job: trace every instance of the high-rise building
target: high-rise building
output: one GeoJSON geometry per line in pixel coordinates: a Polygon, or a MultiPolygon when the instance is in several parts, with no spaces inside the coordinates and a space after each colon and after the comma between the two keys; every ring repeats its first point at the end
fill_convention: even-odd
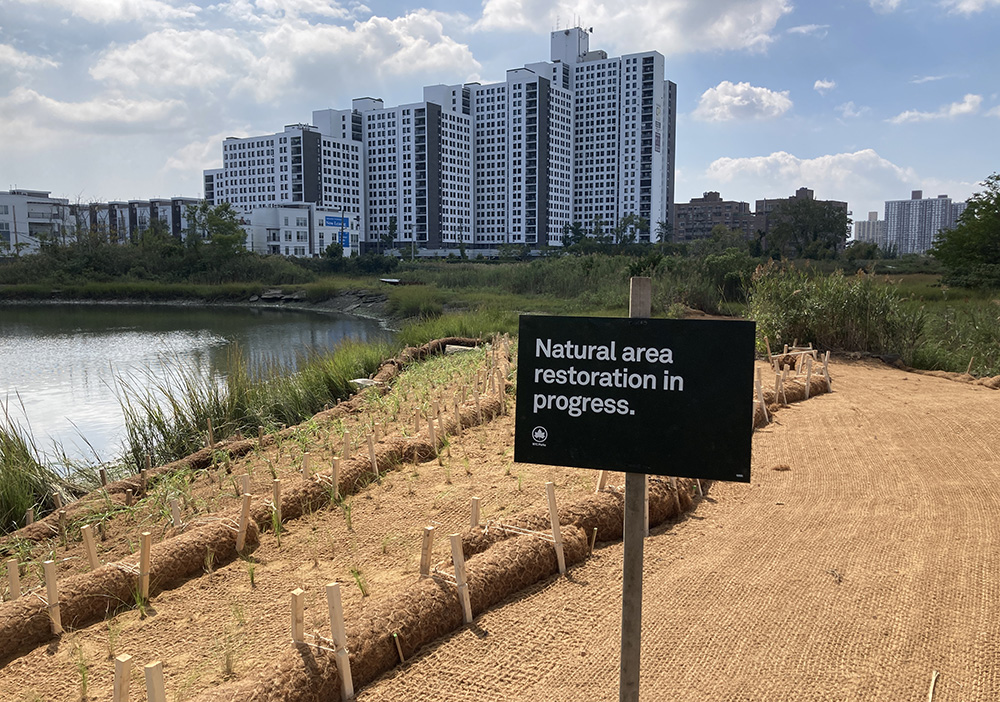
{"type": "Polygon", "coordinates": [[[856,241],[876,244],[883,252],[888,252],[886,233],[886,221],[878,219],[878,211],[869,211],[867,220],[860,220],[855,223],[854,234],[854,238],[856,241]]]}
{"type": "Polygon", "coordinates": [[[350,109],[314,111],[311,125],[295,124],[276,134],[224,140],[222,169],[205,170],[206,200],[230,203],[246,212],[291,203],[315,203],[318,208],[340,209],[361,227],[361,248],[455,249],[461,246],[495,248],[503,244],[561,245],[565,226],[579,221],[587,231],[599,223],[607,229],[632,214],[642,241],[657,241],[661,221],[672,225],[676,86],[664,78],[664,57],[654,50],[615,57],[589,49],[589,33],[580,27],[551,33],[551,60],[509,70],[504,81],[490,84],[436,85],[424,88],[422,102],[387,107],[377,98],[357,98],[350,109]]]}
{"type": "Polygon", "coordinates": [[[923,254],[932,246],[940,231],[953,228],[959,215],[965,210],[966,202],[954,202],[946,195],[940,195],[936,198],[922,198],[922,190],[913,190],[910,200],[885,201],[885,226],[887,247],[893,247],[898,254],[923,254]]]}

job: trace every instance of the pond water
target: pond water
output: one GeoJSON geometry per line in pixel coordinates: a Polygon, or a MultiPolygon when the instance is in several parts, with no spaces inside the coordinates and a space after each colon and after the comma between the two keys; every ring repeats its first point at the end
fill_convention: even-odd
{"type": "Polygon", "coordinates": [[[0,304],[0,400],[14,421],[29,429],[39,449],[51,456],[57,443],[71,460],[113,460],[119,453],[124,432],[122,411],[116,396],[116,378],[123,377],[142,387],[164,385],[184,369],[221,378],[225,377],[230,352],[237,346],[253,365],[274,361],[293,366],[299,355],[310,350],[329,350],[346,337],[364,340],[387,339],[392,335],[375,321],[337,313],[222,306],[88,304],[0,304]]]}

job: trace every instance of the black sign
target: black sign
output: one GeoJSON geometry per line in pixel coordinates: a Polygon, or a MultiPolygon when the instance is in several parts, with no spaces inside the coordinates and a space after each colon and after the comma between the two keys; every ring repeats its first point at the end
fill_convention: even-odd
{"type": "Polygon", "coordinates": [[[521,462],[746,482],[750,481],[755,325],[752,321],[550,317],[520,316],[514,460],[521,462]]]}

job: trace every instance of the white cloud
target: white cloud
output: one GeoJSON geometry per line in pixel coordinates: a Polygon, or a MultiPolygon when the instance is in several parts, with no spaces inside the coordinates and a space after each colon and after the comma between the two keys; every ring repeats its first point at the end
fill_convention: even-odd
{"type": "Polygon", "coordinates": [[[968,15],[982,12],[992,7],[1000,7],[1000,0],[943,0],[942,5],[951,11],[956,13],[968,15]]]}
{"type": "MultiPolygon", "coordinates": [[[[467,45],[460,44],[445,33],[440,14],[422,10],[392,19],[373,17],[349,27],[330,24],[311,24],[303,19],[267,20],[254,29],[239,31],[233,29],[184,31],[166,28],[127,45],[114,47],[105,52],[90,72],[93,78],[112,84],[171,94],[175,87],[201,89],[223,97],[249,96],[262,103],[296,92],[309,93],[325,90],[372,90],[380,79],[403,76],[433,76],[437,80],[461,80],[480,68],[467,45]]],[[[243,10],[230,3],[229,10],[243,10]]]]}
{"type": "Polygon", "coordinates": [[[5,66],[16,71],[22,71],[41,68],[55,68],[59,66],[59,63],[47,58],[36,56],[20,51],[12,46],[7,44],[0,44],[0,66],[5,66]]]}
{"type": "Polygon", "coordinates": [[[921,84],[943,80],[949,76],[941,76],[929,75],[927,76],[923,76],[915,77],[909,81],[914,84],[921,84]]]}
{"type": "Polygon", "coordinates": [[[254,4],[259,10],[273,17],[299,17],[305,15],[314,15],[323,17],[344,19],[351,16],[351,12],[336,2],[329,0],[256,0],[254,4]]]}
{"type": "Polygon", "coordinates": [[[989,116],[1000,117],[1000,105],[989,110],[986,114],[989,116]]]}
{"type": "Polygon", "coordinates": [[[476,26],[481,30],[497,29],[540,33],[558,25],[566,27],[571,18],[578,18],[587,26],[596,28],[600,37],[600,48],[630,50],[637,46],[654,46],[666,55],[698,51],[733,50],[764,50],[774,39],[772,34],[779,19],[793,9],[790,0],[714,0],[710,2],[692,2],[688,0],[638,0],[614,3],[595,0],[484,0],[482,17],[476,26]]]}
{"type": "Polygon", "coordinates": [[[824,95],[829,91],[834,89],[837,85],[835,81],[820,79],[815,81],[813,88],[822,95],[824,95]]]}
{"type": "Polygon", "coordinates": [[[173,29],[167,29],[147,35],[134,43],[107,50],[90,70],[90,75],[97,80],[131,87],[139,85],[154,89],[158,86],[200,87],[207,88],[232,81],[234,75],[242,72],[241,68],[253,63],[256,57],[245,44],[244,39],[233,30],[215,30],[181,31],[173,29]]]}
{"type": "Polygon", "coordinates": [[[836,108],[840,113],[843,118],[848,119],[857,118],[870,111],[870,108],[865,106],[857,107],[853,101],[849,101],[840,105],[836,108]]]}
{"type": "Polygon", "coordinates": [[[776,118],[791,109],[793,104],[787,91],[773,91],[766,88],[753,86],[745,82],[735,84],[729,81],[723,81],[718,86],[706,90],[702,95],[693,116],[699,120],[716,122],[722,121],[776,118]]]}
{"type": "MultiPolygon", "coordinates": [[[[110,94],[81,102],[61,102],[24,87],[18,87],[0,101],[0,131],[6,134],[29,134],[41,130],[53,132],[65,131],[64,137],[71,139],[82,133],[115,134],[138,131],[159,132],[179,126],[186,110],[184,104],[178,100],[145,100],[129,98],[119,94],[110,94]]],[[[30,143],[34,149],[39,144],[36,133],[30,143]]],[[[8,145],[16,140],[7,139],[8,145]]]]}
{"type": "Polygon", "coordinates": [[[886,121],[897,124],[945,119],[974,114],[978,111],[982,102],[982,96],[973,94],[967,94],[962,101],[947,105],[934,112],[924,112],[913,110],[905,111],[886,121]]]}
{"type": "Polygon", "coordinates": [[[195,17],[199,11],[198,6],[191,4],[182,4],[160,0],[13,0],[26,4],[47,7],[55,7],[69,12],[74,16],[93,23],[109,24],[115,22],[152,22],[180,19],[189,19],[195,17]]]}
{"type": "Polygon", "coordinates": [[[218,168],[222,167],[222,143],[225,138],[232,136],[240,138],[251,135],[247,129],[230,129],[223,132],[219,132],[197,140],[191,141],[177,149],[167,158],[163,171],[175,171],[186,174],[199,173],[205,169],[218,168]]]}
{"type": "Polygon", "coordinates": [[[855,213],[882,209],[883,200],[901,197],[900,193],[908,193],[920,179],[912,169],[903,168],[881,157],[872,148],[855,152],[825,155],[814,158],[800,158],[783,151],[775,152],[767,156],[740,158],[720,158],[710,164],[706,173],[706,180],[730,184],[726,188],[749,193],[748,198],[785,197],[792,195],[796,189],[803,186],[814,190],[817,199],[847,201],[855,213]]]}
{"type": "Polygon", "coordinates": [[[790,34],[797,34],[806,36],[813,35],[818,36],[821,38],[827,35],[827,29],[831,26],[825,24],[821,25],[815,24],[810,24],[806,25],[801,25],[792,27],[785,31],[790,34]]]}
{"type": "Polygon", "coordinates": [[[887,13],[895,11],[901,3],[901,0],[869,0],[870,7],[877,12],[883,13],[887,13]]]}

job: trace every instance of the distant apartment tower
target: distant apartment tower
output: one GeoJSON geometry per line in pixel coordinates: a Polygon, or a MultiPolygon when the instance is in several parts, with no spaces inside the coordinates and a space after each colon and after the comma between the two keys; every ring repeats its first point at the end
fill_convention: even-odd
{"type": "MultiPolygon", "coordinates": [[[[785,198],[755,200],[755,213],[758,219],[759,227],[766,234],[778,219],[774,216],[783,204],[802,199],[815,200],[814,191],[808,188],[803,187],[796,190],[793,196],[785,198]]],[[[843,210],[846,214],[850,214],[847,201],[816,201],[843,210]]]]}
{"type": "Polygon", "coordinates": [[[674,205],[675,217],[673,240],[679,243],[709,237],[714,227],[721,225],[729,229],[741,232],[745,238],[750,239],[755,235],[756,218],[748,202],[726,201],[722,199],[719,192],[704,192],[703,198],[692,198],[689,203],[678,203],[674,205]]]}
{"type": "Polygon", "coordinates": [[[885,201],[885,225],[887,246],[894,247],[898,254],[922,254],[931,248],[940,231],[953,228],[959,216],[965,208],[966,202],[954,202],[946,195],[924,199],[921,190],[913,190],[910,200],[885,201]]]}
{"type": "Polygon", "coordinates": [[[854,239],[859,242],[872,243],[876,244],[882,252],[888,252],[888,247],[886,233],[886,224],[885,220],[879,220],[877,211],[869,211],[867,220],[861,220],[856,222],[854,226],[854,239]]]}
{"type": "Polygon", "coordinates": [[[573,114],[573,221],[583,223],[588,229],[596,220],[612,226],[630,213],[642,218],[650,225],[642,240],[656,240],[658,222],[672,223],[674,158],[676,111],[676,85],[664,79],[664,56],[654,50],[609,58],[604,51],[589,49],[589,34],[583,29],[575,28],[551,32],[552,60],[572,66],[573,114]]]}

